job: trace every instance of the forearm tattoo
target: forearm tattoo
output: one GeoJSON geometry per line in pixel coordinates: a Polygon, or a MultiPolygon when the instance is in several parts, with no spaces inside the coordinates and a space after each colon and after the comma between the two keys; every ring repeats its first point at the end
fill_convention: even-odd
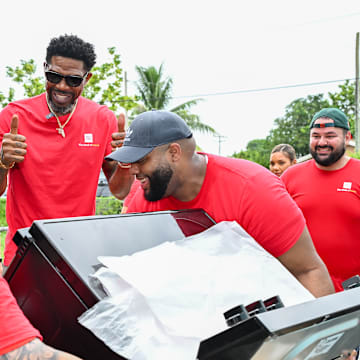
{"type": "Polygon", "coordinates": [[[51,360],[64,360],[79,359],[76,357],[71,355],[55,349],[42,343],[39,339],[35,339],[19,348],[0,356],[0,360],[38,360],[42,359],[51,360]]]}

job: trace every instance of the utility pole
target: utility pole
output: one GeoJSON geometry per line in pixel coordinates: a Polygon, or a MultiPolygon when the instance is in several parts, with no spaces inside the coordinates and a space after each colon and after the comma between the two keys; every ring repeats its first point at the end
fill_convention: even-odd
{"type": "Polygon", "coordinates": [[[214,134],[214,136],[218,138],[218,154],[221,155],[221,143],[225,141],[224,139],[226,138],[226,137],[219,134],[214,134]]]}
{"type": "Polygon", "coordinates": [[[355,63],[356,69],[355,90],[355,148],[356,152],[360,151],[360,133],[359,114],[359,32],[357,32],[356,37],[356,55],[355,59],[356,65],[355,63]]]}

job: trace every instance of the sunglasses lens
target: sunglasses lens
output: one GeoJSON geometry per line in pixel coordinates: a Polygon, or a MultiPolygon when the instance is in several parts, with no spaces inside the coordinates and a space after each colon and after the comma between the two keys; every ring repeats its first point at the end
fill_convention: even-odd
{"type": "Polygon", "coordinates": [[[61,81],[62,77],[61,75],[60,77],[60,75],[53,72],[48,71],[46,72],[45,73],[46,79],[51,82],[55,84],[57,84],[61,81]]]}
{"type": "Polygon", "coordinates": [[[73,76],[66,76],[65,79],[67,84],[71,87],[77,87],[82,83],[83,79],[84,78],[73,76]]]}
{"type": "Polygon", "coordinates": [[[47,80],[55,84],[59,84],[64,77],[68,86],[72,87],[76,87],[80,86],[83,80],[83,78],[79,76],[74,76],[68,75],[70,76],[64,76],[55,72],[50,71],[46,71],[45,74],[47,80]]]}

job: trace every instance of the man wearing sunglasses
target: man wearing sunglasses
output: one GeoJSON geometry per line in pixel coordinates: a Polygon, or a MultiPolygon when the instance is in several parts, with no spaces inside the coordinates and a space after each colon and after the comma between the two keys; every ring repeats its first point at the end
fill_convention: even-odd
{"type": "Polygon", "coordinates": [[[46,82],[46,92],[38,96],[14,102],[5,107],[0,114],[0,140],[1,144],[0,165],[0,195],[5,191],[8,176],[7,207],[7,220],[9,228],[6,238],[4,262],[5,268],[9,265],[16,251],[16,246],[12,240],[17,229],[31,226],[32,222],[37,219],[44,219],[93,215],[95,211],[96,192],[99,174],[102,168],[108,180],[110,189],[119,198],[126,196],[128,189],[123,192],[123,184],[127,184],[126,171],[124,176],[111,177],[114,172],[119,173],[122,169],[114,162],[104,161],[104,157],[122,143],[124,123],[118,125],[116,117],[109,109],[81,96],[84,87],[91,77],[91,69],[95,63],[96,56],[92,45],[73,35],[65,35],[51,40],[48,46],[44,66],[46,82]]]}

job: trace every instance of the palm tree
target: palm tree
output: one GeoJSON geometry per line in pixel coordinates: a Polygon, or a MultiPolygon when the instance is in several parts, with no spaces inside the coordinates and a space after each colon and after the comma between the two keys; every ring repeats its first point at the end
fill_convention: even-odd
{"type": "MultiPolygon", "coordinates": [[[[169,103],[171,99],[171,94],[173,82],[170,77],[163,79],[163,64],[161,64],[158,70],[154,66],[144,67],[136,66],[136,70],[140,79],[135,83],[140,95],[143,105],[140,105],[133,110],[134,114],[138,114],[142,112],[154,109],[167,109],[169,103]]],[[[168,111],[176,113],[184,119],[192,130],[215,134],[216,132],[212,127],[201,122],[199,116],[190,112],[190,108],[204,99],[194,99],[176,106],[168,111]]]]}

